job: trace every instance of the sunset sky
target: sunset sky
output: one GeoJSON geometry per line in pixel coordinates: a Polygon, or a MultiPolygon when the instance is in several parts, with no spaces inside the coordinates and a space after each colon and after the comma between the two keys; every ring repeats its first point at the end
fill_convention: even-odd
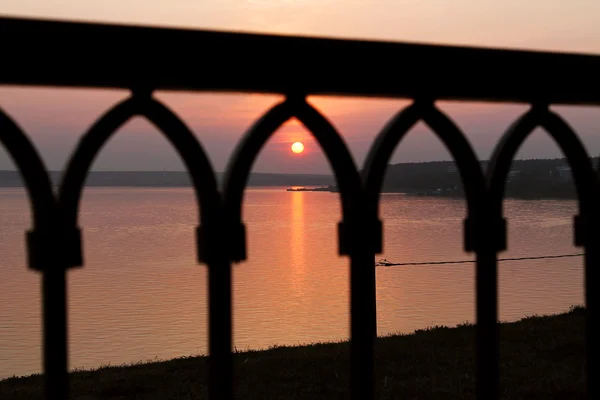
{"type": "MultiPolygon", "coordinates": [[[[87,1],[65,0],[3,0],[0,4],[0,15],[70,19],[193,28],[377,39],[400,41],[591,53],[600,54],[600,2],[592,0],[478,0],[466,1],[410,0],[168,0],[103,0],[87,1]]],[[[80,90],[0,87],[0,107],[12,116],[34,140],[50,169],[61,169],[81,133],[106,109],[127,95],[125,91],[80,90]]],[[[156,95],[172,108],[194,131],[208,152],[216,171],[222,171],[232,150],[246,128],[271,105],[281,99],[277,96],[221,94],[175,93],[160,93],[156,95]]],[[[409,101],[403,100],[310,97],[310,101],[329,118],[343,135],[359,165],[362,161],[375,135],[392,115],[409,101]]],[[[133,120],[110,142],[93,167],[98,170],[183,170],[183,166],[162,137],[145,121],[133,120]]],[[[327,163],[308,133],[293,121],[278,132],[261,154],[255,172],[330,173],[327,163]],[[294,155],[289,148],[294,141],[304,142],[305,153],[294,155]]],[[[486,160],[503,131],[526,107],[522,105],[511,105],[460,103],[440,103],[440,107],[450,115],[467,134],[479,156],[486,160]]],[[[396,152],[392,162],[438,160],[449,159],[448,153],[427,130],[419,125],[396,152]]],[[[578,132],[592,155],[600,155],[600,109],[555,107],[578,132]]],[[[520,158],[559,157],[559,152],[547,137],[536,132],[519,154],[520,158]]],[[[0,169],[14,169],[6,154],[0,150],[0,169]]]]}

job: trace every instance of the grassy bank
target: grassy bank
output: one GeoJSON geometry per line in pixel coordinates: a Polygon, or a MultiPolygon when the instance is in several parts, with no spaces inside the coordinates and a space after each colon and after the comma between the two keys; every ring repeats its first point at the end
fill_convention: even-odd
{"type": "MultiPolygon", "coordinates": [[[[504,399],[572,399],[583,398],[583,340],[584,310],[576,308],[567,313],[552,316],[532,317],[516,322],[501,324],[501,392],[504,399]]],[[[474,327],[465,325],[454,328],[436,327],[411,334],[379,338],[376,347],[377,389],[379,399],[461,399],[474,397],[474,327]]],[[[235,355],[236,393],[239,399],[335,399],[348,397],[348,343],[337,343],[294,347],[284,347],[239,353],[235,355]]],[[[94,371],[74,372],[71,379],[72,399],[206,399],[207,360],[203,356],[130,366],[102,368],[94,371]]],[[[41,399],[41,376],[0,380],[0,399],[41,399]]]]}

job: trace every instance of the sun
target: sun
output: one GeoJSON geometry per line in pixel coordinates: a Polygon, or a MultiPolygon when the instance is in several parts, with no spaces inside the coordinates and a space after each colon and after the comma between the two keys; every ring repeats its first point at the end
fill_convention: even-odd
{"type": "Polygon", "coordinates": [[[299,154],[303,152],[304,150],[304,145],[300,142],[294,142],[291,147],[292,152],[299,154]]]}

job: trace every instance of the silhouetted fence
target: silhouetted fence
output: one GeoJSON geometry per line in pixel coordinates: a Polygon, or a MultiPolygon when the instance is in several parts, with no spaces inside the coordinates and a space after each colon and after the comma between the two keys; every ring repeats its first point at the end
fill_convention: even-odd
{"type": "Polygon", "coordinates": [[[84,181],[94,159],[115,131],[134,116],[143,116],[157,126],[183,159],[194,185],[200,217],[196,233],[198,262],[207,265],[209,285],[209,393],[211,399],[233,399],[231,265],[246,258],[246,233],[241,214],[244,191],[252,165],[264,144],[281,125],[294,116],[312,132],[332,166],[340,191],[342,219],[338,226],[340,254],[350,257],[351,379],[352,399],[374,399],[373,345],[376,336],[375,255],[382,251],[382,224],[378,214],[380,192],[386,168],[396,146],[418,121],[424,121],[451,152],[460,173],[466,197],[467,216],[464,222],[464,249],[476,254],[476,398],[488,400],[498,398],[497,255],[506,248],[506,224],[502,209],[505,183],[514,155],[535,127],[543,127],[552,136],[569,161],[578,195],[579,213],[574,219],[575,244],[585,251],[586,359],[586,388],[589,399],[598,398],[599,336],[598,274],[600,249],[597,174],[581,141],[565,121],[548,107],[553,104],[600,105],[600,56],[592,56],[390,43],[119,26],[0,18],[1,53],[0,84],[129,89],[132,95],[103,114],[83,136],[71,158],[57,194],[53,193],[47,170],[26,134],[8,115],[0,110],[0,138],[22,175],[31,203],[33,227],[27,234],[28,265],[43,275],[43,367],[47,399],[58,400],[68,398],[68,350],[65,276],[68,269],[84,265],[78,211],[84,181]],[[200,143],[181,119],[152,96],[154,90],[221,91],[279,93],[286,99],[269,110],[250,128],[237,147],[227,168],[224,189],[218,190],[214,172],[200,143]],[[328,120],[305,100],[307,95],[326,95],[412,98],[414,102],[394,116],[376,138],[360,174],[342,138],[328,120]],[[513,123],[496,148],[486,177],[465,135],[434,103],[439,99],[530,103],[531,108],[513,123]]]}

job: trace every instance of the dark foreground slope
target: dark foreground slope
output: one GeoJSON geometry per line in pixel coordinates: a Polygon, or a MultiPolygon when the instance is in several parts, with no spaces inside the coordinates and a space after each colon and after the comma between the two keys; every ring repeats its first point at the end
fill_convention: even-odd
{"type": "MultiPolygon", "coordinates": [[[[553,316],[527,318],[518,322],[501,324],[501,393],[503,399],[583,399],[583,335],[584,309],[578,308],[567,313],[553,316]]],[[[434,328],[407,335],[379,338],[377,344],[377,390],[379,399],[474,399],[474,327],[465,325],[454,328],[434,328]]],[[[236,395],[238,399],[347,399],[348,387],[348,343],[274,348],[269,350],[237,353],[235,357],[236,395]]],[[[72,399],[206,399],[207,361],[205,357],[191,357],[161,362],[118,367],[108,367],[93,371],[72,373],[72,399]]],[[[41,399],[41,376],[24,377],[0,381],[0,399],[41,399]]]]}

